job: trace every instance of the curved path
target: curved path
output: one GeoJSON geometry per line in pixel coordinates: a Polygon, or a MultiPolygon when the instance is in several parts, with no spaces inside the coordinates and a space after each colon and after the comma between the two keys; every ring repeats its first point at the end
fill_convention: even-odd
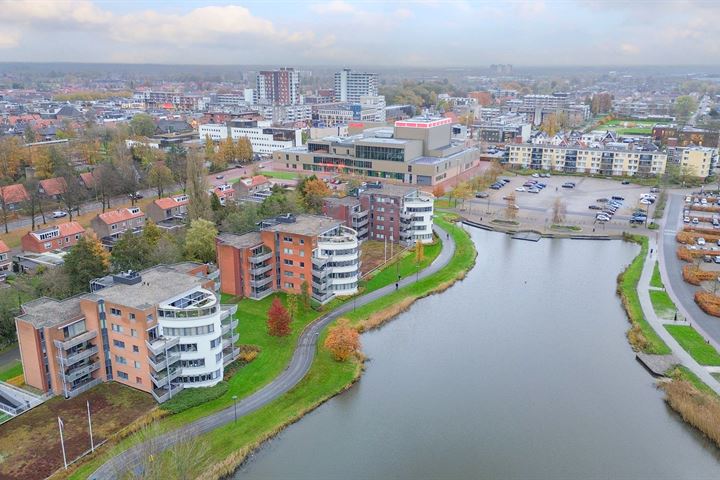
{"type": "MultiPolygon", "coordinates": [[[[310,369],[316,350],[316,343],[321,331],[329,324],[340,316],[395,291],[395,286],[392,284],[364,295],[359,296],[307,325],[299,337],[292,359],[284,371],[263,388],[237,402],[237,418],[242,417],[275,400],[299,383],[310,369]]],[[[181,440],[185,440],[205,433],[234,421],[235,417],[234,405],[220,411],[127,449],[109,460],[87,478],[94,480],[115,479],[130,467],[138,465],[143,457],[150,452],[156,453],[169,447],[181,440]]],[[[434,261],[417,275],[411,275],[399,281],[401,288],[414,283],[417,278],[424,278],[435,273],[447,265],[455,252],[455,241],[441,228],[434,224],[433,230],[442,240],[442,250],[434,261]]]]}

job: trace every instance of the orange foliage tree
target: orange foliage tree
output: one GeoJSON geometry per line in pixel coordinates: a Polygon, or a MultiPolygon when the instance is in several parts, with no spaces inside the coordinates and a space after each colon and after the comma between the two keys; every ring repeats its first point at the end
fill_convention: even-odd
{"type": "Polygon", "coordinates": [[[439,199],[445,195],[445,190],[442,185],[436,185],[433,189],[432,193],[434,197],[439,199]]]}
{"type": "Polygon", "coordinates": [[[328,335],[325,340],[324,345],[331,353],[335,360],[340,361],[344,361],[357,353],[360,349],[360,336],[356,329],[352,328],[346,319],[341,319],[338,324],[330,329],[328,335]]]}
{"type": "Polygon", "coordinates": [[[267,323],[269,335],[276,336],[288,336],[291,332],[290,324],[291,319],[289,314],[277,296],[273,301],[269,310],[268,311],[268,316],[267,323]]]}

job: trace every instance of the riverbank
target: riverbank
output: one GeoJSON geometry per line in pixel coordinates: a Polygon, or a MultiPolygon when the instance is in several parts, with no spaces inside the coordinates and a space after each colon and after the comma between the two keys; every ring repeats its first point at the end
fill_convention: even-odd
{"type": "MultiPolygon", "coordinates": [[[[245,393],[238,402],[238,409],[247,408],[241,415],[243,420],[236,425],[220,418],[232,419],[233,404],[231,399],[229,408],[212,415],[218,419],[209,418],[207,409],[217,409],[225,400],[217,400],[174,416],[161,423],[161,431],[174,430],[180,426],[179,422],[194,417],[204,423],[220,420],[220,425],[209,433],[198,436],[196,440],[210,446],[211,458],[200,463],[208,465],[206,472],[216,472],[219,465],[237,464],[238,459],[289,424],[295,421],[331,397],[349,387],[358,377],[362,368],[362,359],[346,363],[335,362],[324,349],[315,347],[316,342],[321,345],[326,333],[323,328],[320,338],[315,339],[316,326],[308,332],[299,325],[293,325],[294,333],[292,338],[278,339],[274,341],[287,343],[307,352],[308,347],[303,337],[313,338],[309,348],[315,349],[315,361],[308,363],[308,370],[304,377],[298,377],[297,384],[285,393],[259,408],[250,406],[255,398],[274,388],[274,383],[263,386],[252,382],[257,380],[261,366],[259,358],[253,361],[240,372],[236,391],[245,393]]],[[[137,452],[127,452],[139,441],[135,438],[122,443],[115,449],[95,458],[71,474],[70,478],[85,478],[104,463],[103,472],[114,471],[104,462],[119,461],[121,465],[132,464],[137,452]],[[123,451],[123,462],[115,455],[123,451]]],[[[444,275],[449,268],[456,269],[457,261],[451,262],[455,244],[451,240],[449,252],[444,247],[440,256],[445,258],[430,265],[419,273],[421,282],[436,275],[444,275]]],[[[278,360],[265,346],[265,353],[280,369],[279,376],[295,375],[296,350],[290,363],[283,353],[278,360]]],[[[444,222],[453,238],[474,248],[466,233],[461,228],[444,222]]],[[[245,311],[242,320],[247,329],[249,322],[257,323],[262,330],[265,318],[264,312],[261,308],[250,316],[245,311]]],[[[366,295],[366,299],[358,297],[357,302],[360,307],[369,300],[374,300],[388,293],[396,294],[390,285],[366,295]]],[[[349,300],[342,303],[331,304],[328,310],[348,312],[353,308],[354,300],[349,300]]],[[[411,291],[415,283],[409,278],[401,281],[400,291],[411,291]]],[[[335,313],[330,313],[304,325],[308,326],[319,322],[324,327],[330,322],[322,319],[334,317],[335,313]]],[[[258,338],[250,338],[244,333],[243,342],[257,343],[258,338]]]]}

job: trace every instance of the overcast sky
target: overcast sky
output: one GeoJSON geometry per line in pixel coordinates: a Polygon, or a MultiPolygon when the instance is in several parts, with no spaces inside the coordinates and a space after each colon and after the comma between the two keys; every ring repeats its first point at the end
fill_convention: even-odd
{"type": "Polygon", "coordinates": [[[275,0],[242,2],[200,1],[0,0],[0,61],[46,61],[196,64],[378,65],[389,66],[484,66],[494,63],[525,65],[720,65],[720,0],[593,0],[481,1],[449,0],[360,1],[333,0],[324,2],[275,0]]]}

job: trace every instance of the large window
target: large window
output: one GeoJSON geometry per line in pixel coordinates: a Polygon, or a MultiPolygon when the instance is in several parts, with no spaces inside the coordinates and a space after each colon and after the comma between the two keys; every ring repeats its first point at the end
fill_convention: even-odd
{"type": "Polygon", "coordinates": [[[63,327],[63,331],[64,339],[69,339],[74,337],[85,332],[86,328],[85,319],[74,323],[67,326],[63,327]]]}
{"type": "Polygon", "coordinates": [[[404,148],[397,148],[362,145],[356,145],[355,151],[357,158],[376,160],[396,161],[403,162],[404,160],[404,148]]]}
{"type": "Polygon", "coordinates": [[[214,332],[214,325],[212,324],[197,327],[177,328],[171,328],[167,327],[163,328],[163,334],[170,336],[190,336],[203,335],[214,332]]]}

